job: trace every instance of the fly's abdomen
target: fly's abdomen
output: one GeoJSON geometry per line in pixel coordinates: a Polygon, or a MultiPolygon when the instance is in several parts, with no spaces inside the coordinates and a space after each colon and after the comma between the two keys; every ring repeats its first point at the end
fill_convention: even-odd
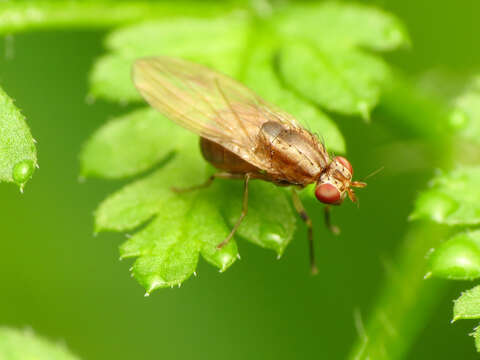
{"type": "Polygon", "coordinates": [[[201,137],[200,140],[200,145],[202,154],[205,159],[218,169],[226,171],[233,174],[256,173],[259,169],[225,148],[217,143],[201,137]]]}

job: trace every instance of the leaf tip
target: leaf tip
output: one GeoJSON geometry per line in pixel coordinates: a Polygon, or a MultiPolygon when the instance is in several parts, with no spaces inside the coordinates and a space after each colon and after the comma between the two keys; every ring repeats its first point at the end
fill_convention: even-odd
{"type": "Polygon", "coordinates": [[[369,123],[371,119],[370,118],[370,107],[367,101],[363,101],[363,100],[357,103],[357,109],[359,113],[364,120],[365,122],[369,123]]]}
{"type": "Polygon", "coordinates": [[[152,279],[146,290],[145,297],[150,296],[151,293],[155,290],[162,287],[165,287],[167,284],[162,278],[156,277],[152,279]]]}
{"type": "Polygon", "coordinates": [[[424,275],[424,278],[425,280],[431,278],[432,274],[432,272],[430,271],[428,272],[424,275]]]}

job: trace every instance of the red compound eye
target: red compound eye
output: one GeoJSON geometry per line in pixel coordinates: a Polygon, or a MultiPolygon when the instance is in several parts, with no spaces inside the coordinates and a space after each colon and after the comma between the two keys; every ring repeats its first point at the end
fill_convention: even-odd
{"type": "Polygon", "coordinates": [[[326,204],[339,204],[341,201],[341,194],[337,187],[329,183],[324,183],[318,185],[315,190],[315,195],[319,201],[320,201],[326,204]]]}
{"type": "Polygon", "coordinates": [[[353,176],[353,170],[352,166],[349,161],[345,158],[341,156],[337,156],[336,158],[335,156],[335,160],[340,163],[347,168],[352,176],[353,176]]]}

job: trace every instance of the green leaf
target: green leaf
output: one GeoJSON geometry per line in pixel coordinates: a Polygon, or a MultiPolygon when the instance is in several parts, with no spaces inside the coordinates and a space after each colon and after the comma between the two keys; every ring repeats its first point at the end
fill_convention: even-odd
{"type": "Polygon", "coordinates": [[[431,181],[430,188],[422,192],[417,199],[415,205],[413,213],[409,216],[413,220],[420,219],[430,219],[439,223],[451,225],[474,225],[480,223],[480,167],[463,167],[447,173],[438,175],[431,181]]]}
{"type": "Polygon", "coordinates": [[[201,158],[196,146],[198,141],[196,136],[190,134],[190,140],[181,143],[185,156],[178,156],[170,161],[166,166],[150,175],[126,186],[118,192],[107,198],[98,208],[95,219],[96,231],[112,230],[117,231],[123,231],[133,229],[146,221],[161,210],[161,206],[177,196],[170,188],[174,186],[181,188],[203,183],[208,177],[205,161],[201,158]]]}
{"type": "Polygon", "coordinates": [[[280,70],[287,84],[307,98],[326,108],[331,111],[352,115],[357,114],[367,119],[371,110],[378,102],[382,84],[387,80],[389,72],[385,63],[379,58],[359,50],[352,50],[326,49],[316,48],[308,44],[299,42],[284,44],[281,50],[279,58],[280,70]]]}
{"type": "Polygon", "coordinates": [[[461,296],[454,302],[453,317],[453,321],[460,319],[473,319],[480,318],[480,286],[477,286],[461,294],[461,296]]]}
{"type": "MultiPolygon", "coordinates": [[[[214,170],[208,167],[198,151],[198,137],[177,127],[168,134],[176,140],[175,132],[183,132],[184,139],[177,143],[172,140],[164,148],[166,154],[176,149],[176,154],[165,166],[146,177],[136,181],[107,198],[98,208],[95,215],[96,231],[112,230],[117,231],[130,231],[151,220],[146,226],[128,239],[120,248],[121,258],[138,257],[132,268],[132,274],[149,293],[158,288],[179,285],[194,273],[199,255],[224,272],[239,256],[235,240],[220,250],[215,247],[226,238],[241,212],[242,186],[240,181],[218,180],[209,188],[180,194],[172,191],[172,187],[184,188],[203,183],[214,170]]],[[[257,181],[252,181],[249,188],[249,213],[236,234],[262,247],[273,249],[280,256],[292,238],[296,220],[286,192],[281,188],[257,181]]],[[[119,146],[124,142],[131,148],[139,148],[144,140],[143,136],[126,137],[124,132],[129,126],[128,120],[141,121],[141,113],[148,115],[149,111],[142,110],[126,118],[112,122],[114,127],[123,128],[112,136],[94,136],[94,142],[99,150],[109,145],[113,138],[119,146]]],[[[171,125],[169,121],[152,122],[154,128],[165,133],[171,125]]],[[[85,151],[83,159],[85,164],[96,163],[95,152],[85,151]]],[[[121,168],[114,165],[115,171],[121,168]]]]}
{"type": "Polygon", "coordinates": [[[457,234],[447,241],[443,243],[436,249],[432,252],[429,258],[427,277],[432,276],[450,279],[461,280],[473,280],[480,277],[480,231],[474,231],[457,234]]]}
{"type": "Polygon", "coordinates": [[[0,87],[0,181],[15,182],[22,190],[24,185],[31,177],[37,164],[36,150],[33,139],[24,117],[5,92],[0,87]]]}
{"type": "Polygon", "coordinates": [[[329,151],[334,151],[340,153],[345,153],[345,142],[338,128],[334,122],[316,106],[301,98],[293,92],[281,84],[280,80],[274,70],[275,52],[274,44],[270,38],[260,42],[255,48],[250,56],[246,72],[243,78],[244,82],[253,90],[272,103],[277,104],[284,110],[296,117],[305,127],[313,133],[318,135],[325,143],[329,151]]]}
{"type": "Polygon", "coordinates": [[[346,4],[337,2],[328,2],[319,4],[298,4],[288,7],[277,15],[276,20],[278,31],[283,38],[295,41],[299,38],[310,41],[322,48],[338,48],[345,49],[359,46],[377,50],[390,50],[409,44],[409,38],[403,25],[396,17],[381,10],[373,7],[350,3],[346,4]]]}
{"type": "Polygon", "coordinates": [[[185,140],[186,131],[170,120],[165,118],[157,111],[151,108],[138,110],[111,121],[99,128],[86,144],[80,156],[82,176],[94,176],[108,178],[119,178],[134,175],[147,170],[164,159],[185,140]]]}
{"type": "Polygon", "coordinates": [[[38,29],[65,28],[101,28],[162,17],[167,19],[173,16],[211,16],[230,9],[231,5],[227,3],[190,1],[168,2],[136,1],[115,1],[111,0],[95,1],[50,1],[44,0],[36,1],[9,1],[0,3],[0,33],[11,34],[15,32],[38,29]]]}
{"type": "Polygon", "coordinates": [[[480,77],[476,77],[472,82],[465,92],[457,97],[454,101],[454,108],[450,115],[450,124],[453,129],[457,131],[460,136],[478,145],[480,144],[480,77]]]}
{"type": "Polygon", "coordinates": [[[377,104],[382,86],[389,80],[387,66],[378,56],[370,55],[359,48],[369,48],[375,50],[391,50],[409,43],[407,34],[400,22],[393,16],[374,8],[361,5],[334,3],[323,3],[325,4],[295,5],[278,14],[275,20],[276,29],[283,41],[279,59],[280,71],[287,84],[305,97],[330,110],[350,115],[360,115],[367,119],[372,108],[377,104]]]}
{"type": "MultiPolygon", "coordinates": [[[[131,63],[138,57],[162,55],[176,56],[199,62],[239,79],[268,100],[291,113],[324,140],[329,151],[345,152],[345,144],[343,138],[334,122],[318,108],[319,103],[329,109],[366,115],[376,102],[388,72],[383,61],[353,46],[363,46],[382,50],[394,48],[405,42],[403,35],[395,37],[396,20],[381,13],[354,6],[342,8],[339,12],[358,11],[365,25],[371,23],[372,34],[359,36],[350,30],[334,42],[339,46],[327,46],[321,50],[338,73],[332,72],[330,68],[315,68],[318,58],[308,53],[312,48],[305,45],[306,36],[301,43],[306,69],[313,69],[317,77],[306,78],[303,68],[293,69],[289,50],[294,50],[293,35],[286,32],[282,21],[292,21],[284,12],[279,16],[256,18],[242,11],[211,19],[177,17],[129,26],[112,32],[105,41],[109,52],[96,63],[90,77],[91,95],[121,102],[139,101],[140,97],[130,82],[131,63]],[[299,89],[279,74],[286,63],[291,81],[299,75],[303,83],[312,83],[312,87],[299,89]],[[335,96],[323,98],[317,87],[326,86],[324,82],[336,90],[335,96]],[[374,33],[385,30],[385,36],[374,33]],[[303,93],[312,90],[313,97],[303,93]]],[[[98,207],[95,217],[95,229],[135,232],[120,248],[121,257],[136,257],[132,273],[146,289],[148,294],[156,288],[179,285],[194,273],[200,255],[223,272],[237,259],[238,252],[235,240],[219,251],[215,246],[225,238],[240,215],[242,204],[242,185],[240,181],[216,180],[209,188],[180,194],[172,191],[172,186],[181,188],[201,184],[215,171],[199,156],[197,137],[185,132],[152,111],[140,110],[104,125],[87,143],[81,156],[83,175],[114,178],[135,175],[159,164],[160,168],[111,195],[98,207]]],[[[243,238],[262,247],[274,250],[280,256],[292,238],[295,229],[296,217],[290,203],[289,193],[285,189],[259,181],[252,181],[249,187],[249,209],[247,217],[237,231],[235,239],[243,238]]],[[[351,15],[338,17],[347,24],[351,15]]],[[[302,18],[296,20],[302,26],[302,18]]],[[[324,33],[324,39],[332,35],[324,33]]]]}
{"type": "Polygon", "coordinates": [[[1,327],[0,330],[0,359],[11,360],[24,360],[28,359],[43,360],[78,360],[79,358],[71,353],[62,342],[54,343],[36,335],[32,330],[20,330],[1,327]]]}
{"type": "Polygon", "coordinates": [[[106,44],[111,53],[99,59],[96,63],[90,76],[91,96],[124,102],[142,100],[131,81],[130,74],[132,65],[135,59],[148,56],[167,55],[181,57],[207,65],[220,71],[235,76],[239,71],[243,52],[245,48],[248,31],[248,20],[242,12],[213,19],[178,18],[161,21],[144,23],[117,30],[111,33],[107,39],[106,44]]]}
{"type": "MultiPolygon", "coordinates": [[[[296,222],[296,216],[292,209],[290,196],[286,192],[272,184],[259,181],[254,181],[250,187],[249,194],[249,201],[248,214],[238,231],[238,235],[253,243],[262,247],[271,249],[275,251],[279,257],[283,254],[287,246],[292,238],[296,222]]],[[[234,224],[238,218],[241,207],[242,192],[238,186],[235,192],[236,196],[221,205],[227,214],[230,224],[234,224]]],[[[225,195],[233,192],[227,187],[224,191],[225,195]]]]}
{"type": "Polygon", "coordinates": [[[473,334],[470,334],[474,337],[475,345],[477,352],[480,352],[480,326],[477,326],[475,329],[473,334]]]}

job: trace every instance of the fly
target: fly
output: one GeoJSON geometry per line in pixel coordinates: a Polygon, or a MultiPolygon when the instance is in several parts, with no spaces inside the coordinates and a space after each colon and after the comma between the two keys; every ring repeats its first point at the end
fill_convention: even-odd
{"type": "Polygon", "coordinates": [[[203,184],[184,189],[173,189],[178,192],[195,190],[209,186],[216,178],[233,179],[242,179],[244,183],[243,204],[241,214],[230,233],[216,248],[221,248],[231,240],[248,211],[248,186],[250,180],[258,179],[274,183],[279,186],[291,186],[294,207],[308,227],[311,272],[317,273],[314,254],[312,222],[300,200],[297,190],[315,182],[315,197],[325,205],[325,221],[329,229],[335,233],[339,230],[330,223],[330,205],[340,205],[347,196],[355,203],[356,198],[352,187],[365,188],[366,182],[352,181],[353,169],[349,161],[342,156],[330,157],[323,144],[312,134],[300,125],[294,117],[270,104],[243,85],[229,77],[201,65],[176,58],[166,57],[151,57],[137,60],[133,67],[133,79],[135,86],[148,103],[164,115],[188,130],[200,135],[200,146],[203,157],[218,170],[203,184]]]}

